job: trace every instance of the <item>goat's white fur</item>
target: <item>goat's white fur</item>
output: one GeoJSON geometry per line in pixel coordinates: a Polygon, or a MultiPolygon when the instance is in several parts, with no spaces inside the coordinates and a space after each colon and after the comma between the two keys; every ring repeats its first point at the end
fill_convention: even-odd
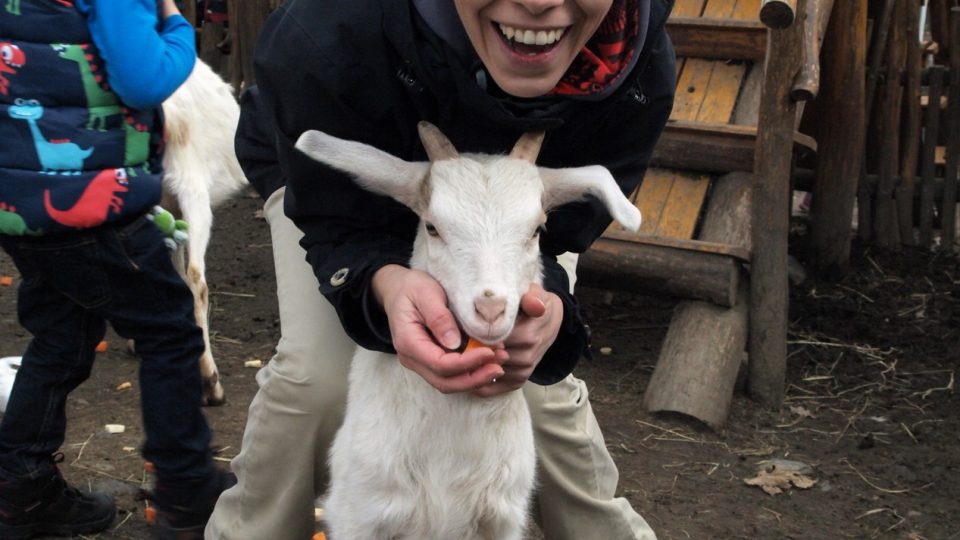
{"type": "MultiPolygon", "coordinates": [[[[358,348],[351,367],[346,416],[330,452],[331,489],[323,502],[332,539],[522,539],[535,477],[534,441],[529,412],[521,391],[490,398],[440,393],[412,371],[401,366],[395,356],[358,348]]],[[[504,340],[513,328],[520,298],[532,283],[542,283],[538,230],[552,207],[595,192],[623,225],[635,230],[641,224],[639,211],[620,191],[609,172],[603,167],[545,170],[533,165],[541,141],[530,134],[523,136],[511,156],[459,155],[437,128],[422,122],[419,130],[433,162],[409,163],[365,144],[343,140],[315,131],[303,133],[296,146],[310,157],[349,174],[366,190],[392,197],[414,210],[421,218],[410,266],[428,272],[442,284],[453,312],[468,334],[488,344],[504,340]],[[493,297],[502,300],[506,309],[494,320],[479,313],[478,302],[493,297]],[[427,233],[427,222],[440,234],[427,233]]]]}
{"type": "Polygon", "coordinates": [[[194,69],[181,87],[162,104],[165,116],[166,146],[164,155],[163,206],[182,217],[188,224],[188,242],[174,253],[175,266],[192,291],[195,302],[194,312],[197,324],[203,331],[205,350],[200,360],[200,368],[204,383],[204,402],[211,405],[223,403],[224,393],[210,346],[208,318],[209,301],[204,258],[210,239],[214,208],[243,189],[248,184],[234,152],[234,136],[239,117],[239,106],[230,87],[208,65],[197,59],[194,69]]]}

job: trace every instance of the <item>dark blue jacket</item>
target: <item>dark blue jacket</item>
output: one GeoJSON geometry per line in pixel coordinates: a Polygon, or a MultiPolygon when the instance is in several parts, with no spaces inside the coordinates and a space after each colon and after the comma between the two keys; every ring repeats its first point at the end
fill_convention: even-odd
{"type": "MultiPolygon", "coordinates": [[[[502,153],[509,150],[524,131],[547,131],[537,164],[549,167],[571,167],[600,164],[609,168],[625,193],[631,193],[640,182],[672,106],[676,74],[674,51],[664,28],[673,1],[651,0],[648,32],[638,60],[615,92],[599,101],[557,97],[528,100],[499,97],[479,86],[481,64],[467,62],[426,26],[412,7],[412,0],[353,0],[346,2],[287,0],[267,21],[258,44],[255,63],[263,114],[243,114],[237,149],[248,176],[265,179],[253,169],[271,166],[255,139],[259,131],[242,125],[266,116],[274,126],[266,130],[286,182],[285,211],[305,234],[301,242],[318,278],[321,292],[333,303],[349,336],[368,349],[393,352],[386,319],[369,294],[371,275],[384,264],[408,264],[418,219],[412,211],[391,199],[366,193],[344,174],[313,161],[294,149],[293,143],[305,130],[314,129],[375,146],[405,160],[427,160],[416,130],[418,120],[435,123],[460,152],[502,153]],[[350,269],[346,280],[330,280],[340,268],[350,269]]],[[[568,375],[585,349],[588,337],[573,296],[568,293],[567,275],[554,258],[562,252],[584,252],[612,220],[599,200],[566,205],[551,212],[541,242],[545,268],[545,287],[564,299],[564,322],[558,337],[530,379],[548,385],[568,375]]]]}
{"type": "Polygon", "coordinates": [[[104,63],[90,35],[87,18],[75,7],[52,0],[21,0],[0,10],[0,189],[0,234],[17,235],[53,234],[94,227],[140,215],[159,201],[161,192],[160,146],[162,142],[162,122],[159,108],[138,110],[126,107],[111,87],[104,63]]]}

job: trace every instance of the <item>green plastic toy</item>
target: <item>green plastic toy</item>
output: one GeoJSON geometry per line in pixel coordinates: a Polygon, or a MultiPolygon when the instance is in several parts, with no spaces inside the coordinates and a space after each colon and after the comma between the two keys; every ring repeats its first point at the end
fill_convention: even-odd
{"type": "Polygon", "coordinates": [[[177,219],[168,211],[160,206],[154,206],[150,213],[146,216],[166,235],[164,242],[169,249],[173,250],[187,242],[188,238],[187,230],[188,224],[183,220],[177,219]]]}

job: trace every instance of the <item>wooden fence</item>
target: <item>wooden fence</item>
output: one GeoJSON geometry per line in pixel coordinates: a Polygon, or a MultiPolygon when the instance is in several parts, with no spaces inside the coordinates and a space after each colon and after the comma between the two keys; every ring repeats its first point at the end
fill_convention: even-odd
{"type": "Polygon", "coordinates": [[[944,10],[927,10],[931,29],[950,29],[944,34],[933,33],[933,42],[921,42],[920,13],[918,0],[883,0],[874,28],[868,67],[866,111],[870,111],[865,162],[858,192],[858,234],[861,239],[871,244],[893,249],[908,246],[957,251],[957,190],[960,154],[960,6],[949,10],[949,26],[942,19],[944,10]]]}
{"type": "Polygon", "coordinates": [[[255,83],[253,67],[253,54],[257,38],[267,16],[281,4],[283,0],[226,0],[226,21],[211,16],[203,11],[212,2],[189,0],[182,0],[177,2],[185,17],[197,25],[197,44],[198,56],[211,66],[217,72],[232,84],[238,94],[244,87],[255,83]]]}

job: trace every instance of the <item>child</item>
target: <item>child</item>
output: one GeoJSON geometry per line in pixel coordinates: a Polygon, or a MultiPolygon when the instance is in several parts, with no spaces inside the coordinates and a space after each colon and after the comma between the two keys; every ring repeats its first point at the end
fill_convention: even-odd
{"type": "Polygon", "coordinates": [[[116,507],[109,495],[82,492],[68,485],[57,468],[66,425],[66,396],[89,376],[97,343],[103,338],[108,321],[121,336],[133,339],[142,361],[140,371],[145,442],[141,452],[156,468],[156,491],[152,494],[158,513],[155,538],[199,539],[218,494],[231,484],[232,476],[214,467],[210,446],[211,434],[201,410],[201,384],[198,359],[204,348],[201,333],[194,323],[192,294],[175,271],[161,233],[145,216],[160,199],[162,123],[159,106],[188,76],[195,60],[194,31],[169,0],[18,0],[0,11],[0,41],[11,43],[23,56],[0,101],[0,174],[0,244],[17,265],[23,279],[18,296],[19,321],[34,336],[26,349],[0,429],[0,539],[24,539],[46,534],[72,535],[99,532],[113,523],[116,507]]]}

